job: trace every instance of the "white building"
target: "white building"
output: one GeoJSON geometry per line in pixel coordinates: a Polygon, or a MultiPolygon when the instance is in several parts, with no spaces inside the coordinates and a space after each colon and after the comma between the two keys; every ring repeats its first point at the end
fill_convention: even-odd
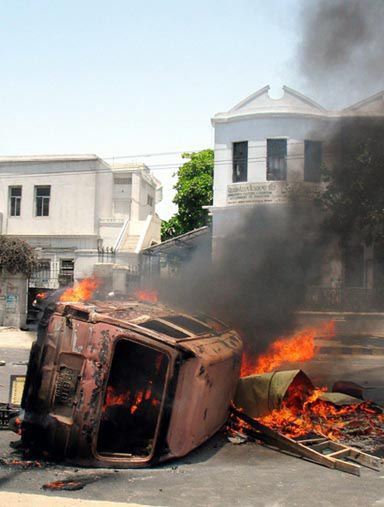
{"type": "Polygon", "coordinates": [[[53,288],[90,275],[97,264],[119,265],[129,273],[136,273],[138,268],[138,251],[160,241],[160,220],[155,213],[155,204],[161,200],[162,185],[151,175],[146,165],[129,164],[112,167],[95,155],[60,156],[10,157],[0,159],[0,233],[24,239],[38,250],[40,259],[40,270],[31,281],[31,286],[53,288]]]}
{"type": "MultiPolygon", "coordinates": [[[[318,188],[320,177],[320,167],[322,162],[331,167],[336,147],[331,141],[337,124],[346,117],[384,117],[384,91],[340,111],[329,111],[311,99],[285,86],[283,96],[278,99],[271,99],[268,85],[243,100],[228,111],[216,114],[212,119],[215,135],[214,199],[212,208],[213,246],[214,255],[220,253],[220,240],[232,228],[238,224],[246,207],[257,205],[275,205],[287,202],[288,191],[297,190],[302,194],[308,195],[318,188]]],[[[361,246],[361,255],[354,253],[358,263],[341,263],[341,255],[337,263],[331,262],[328,276],[323,280],[324,288],[347,286],[364,290],[374,288],[374,266],[372,249],[361,246]]]]}

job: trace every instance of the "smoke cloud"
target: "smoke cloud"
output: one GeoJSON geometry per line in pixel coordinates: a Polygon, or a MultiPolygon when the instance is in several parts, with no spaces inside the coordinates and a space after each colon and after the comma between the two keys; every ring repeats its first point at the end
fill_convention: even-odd
{"type": "MultiPolygon", "coordinates": [[[[325,228],[324,216],[318,207],[306,203],[305,207],[291,203],[290,206],[259,206],[246,211],[238,227],[233,227],[224,238],[218,240],[219,251],[215,253],[215,261],[211,265],[209,249],[200,248],[183,268],[179,278],[161,282],[160,290],[164,299],[177,306],[183,305],[190,310],[211,313],[239,330],[254,353],[262,352],[271,341],[295,330],[297,310],[303,308],[308,288],[320,279],[319,266],[324,265],[324,256],[330,245],[334,245],[338,222],[328,215],[325,228]]],[[[365,98],[382,87],[384,76],[382,57],[384,53],[384,38],[381,31],[384,18],[384,0],[324,0],[318,1],[306,0],[303,4],[300,30],[302,37],[297,57],[302,76],[329,102],[343,100],[346,105],[360,98],[365,98]]],[[[350,120],[337,122],[327,134],[327,142],[345,151],[334,162],[347,184],[349,180],[347,160],[359,155],[356,150],[369,136],[380,142],[382,138],[382,120],[375,124],[350,120]]]]}
{"type": "Polygon", "coordinates": [[[382,61],[384,50],[384,38],[382,34],[382,30],[384,19],[384,2],[380,0],[369,0],[365,1],[357,0],[307,0],[303,3],[299,29],[302,35],[297,56],[300,75],[305,77],[312,89],[317,91],[320,97],[333,105],[342,103],[347,104],[365,97],[381,89],[384,83],[384,68],[382,61]]]}
{"type": "Polygon", "coordinates": [[[320,265],[319,260],[325,243],[321,236],[317,210],[307,205],[304,212],[299,206],[267,206],[250,209],[245,213],[239,226],[232,229],[217,245],[218,252],[212,265],[207,247],[201,246],[192,257],[189,263],[184,265],[178,278],[160,282],[160,291],[163,299],[174,305],[181,306],[192,312],[202,311],[217,317],[230,324],[241,332],[249,348],[255,353],[263,351],[271,341],[292,331],[295,326],[295,312],[303,305],[307,287],[312,284],[320,273],[312,268],[320,265]]]}

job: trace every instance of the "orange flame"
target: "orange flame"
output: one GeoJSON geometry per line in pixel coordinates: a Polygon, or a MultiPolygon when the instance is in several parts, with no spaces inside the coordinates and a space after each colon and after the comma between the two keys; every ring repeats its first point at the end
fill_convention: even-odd
{"type": "Polygon", "coordinates": [[[353,433],[360,434],[368,433],[372,435],[380,436],[384,435],[384,415],[367,402],[352,405],[336,406],[329,402],[320,399],[321,395],[328,389],[324,388],[317,388],[308,396],[303,390],[301,385],[290,387],[286,396],[282,403],[281,408],[274,410],[269,414],[256,420],[274,430],[278,431],[291,438],[295,438],[312,433],[324,435],[331,439],[337,439],[343,437],[343,431],[347,430],[349,434],[353,433]]]}
{"type": "Polygon", "coordinates": [[[48,292],[40,292],[36,294],[35,299],[39,299],[42,300],[47,298],[48,296],[48,292]]]}
{"type": "Polygon", "coordinates": [[[152,303],[157,303],[158,301],[158,292],[155,290],[139,290],[135,292],[135,297],[140,301],[152,303]]]}
{"type": "Polygon", "coordinates": [[[125,392],[121,394],[117,395],[114,390],[112,386],[108,385],[106,390],[105,403],[103,408],[107,407],[108,406],[119,405],[123,405],[127,403],[128,403],[130,396],[130,391],[125,392]]]}
{"type": "Polygon", "coordinates": [[[77,283],[72,287],[65,290],[61,296],[60,299],[61,302],[74,302],[87,301],[91,299],[95,290],[99,287],[100,283],[98,279],[91,277],[93,278],[86,278],[81,281],[77,283]]]}
{"type": "Polygon", "coordinates": [[[143,392],[142,390],[139,390],[136,394],[133,402],[130,409],[130,413],[133,414],[136,412],[142,402],[144,397],[143,392]]]}
{"type": "Polygon", "coordinates": [[[265,354],[260,355],[256,358],[249,357],[246,353],[243,354],[241,372],[241,377],[253,374],[267,373],[275,370],[285,363],[290,363],[307,361],[313,358],[319,349],[315,344],[315,337],[320,336],[327,338],[333,337],[335,333],[335,328],[334,321],[330,321],[317,328],[308,328],[298,332],[292,336],[285,338],[279,338],[270,345],[265,354]]]}
{"type": "Polygon", "coordinates": [[[152,389],[153,383],[152,381],[149,381],[147,388],[143,391],[144,390],[138,390],[131,396],[130,390],[120,394],[117,394],[112,386],[108,385],[106,391],[105,400],[102,409],[103,414],[105,414],[108,408],[112,406],[120,405],[124,405],[129,411],[132,415],[136,413],[139,407],[143,401],[148,401],[154,408],[160,405],[161,401],[153,397],[152,389]]]}
{"type": "MultiPolygon", "coordinates": [[[[307,386],[300,383],[293,383],[289,388],[280,407],[274,410],[270,414],[256,419],[262,424],[291,438],[295,438],[313,433],[324,435],[331,439],[339,439],[343,437],[343,432],[350,434],[362,434],[367,433],[371,436],[384,436],[384,414],[367,401],[351,405],[337,406],[320,398],[327,388],[317,388],[309,390],[307,386]]],[[[318,351],[315,341],[315,337],[330,338],[335,335],[334,321],[329,321],[319,328],[311,328],[303,330],[287,338],[280,338],[271,344],[266,353],[256,358],[249,357],[244,354],[242,366],[241,376],[269,372],[274,370],[285,363],[311,360],[318,351]]],[[[236,426],[239,430],[247,424],[237,421],[236,426]]]]}

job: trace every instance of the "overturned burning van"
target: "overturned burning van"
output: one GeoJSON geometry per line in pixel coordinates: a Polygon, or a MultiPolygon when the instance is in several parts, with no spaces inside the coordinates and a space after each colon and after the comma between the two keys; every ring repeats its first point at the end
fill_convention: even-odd
{"type": "Polygon", "coordinates": [[[241,360],[242,342],[236,333],[217,320],[201,315],[188,316],[162,305],[128,299],[123,302],[59,303],[48,306],[39,326],[37,340],[32,347],[22,404],[25,414],[22,426],[22,440],[26,446],[44,451],[52,456],[77,465],[123,467],[146,466],[172,458],[183,456],[206,440],[224,424],[238,380],[241,360]]]}

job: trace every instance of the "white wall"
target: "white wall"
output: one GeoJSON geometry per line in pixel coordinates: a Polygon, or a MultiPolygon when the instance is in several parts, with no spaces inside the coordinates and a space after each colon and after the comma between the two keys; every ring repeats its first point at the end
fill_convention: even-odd
{"type": "Polygon", "coordinates": [[[42,258],[50,259],[53,267],[58,267],[61,258],[75,258],[74,275],[76,280],[92,274],[94,265],[98,262],[97,246],[100,239],[103,247],[115,248],[120,232],[132,237],[134,250],[141,235],[150,235],[149,241],[153,239],[160,239],[160,220],[152,220],[158,183],[150,175],[145,166],[115,170],[96,156],[79,156],[80,160],[67,157],[48,157],[9,159],[5,160],[0,158],[0,219],[0,229],[3,234],[19,236],[38,248],[42,258]],[[47,185],[51,186],[49,217],[35,217],[35,185],[47,185]],[[124,195],[116,196],[128,202],[127,213],[114,213],[114,199],[119,186],[114,184],[114,178],[132,178],[132,183],[123,187],[124,195]],[[22,186],[21,216],[16,217],[9,216],[9,186],[22,186]],[[148,193],[153,197],[153,207],[149,206],[147,202],[148,193]],[[148,217],[151,223],[148,233],[148,217]]]}
{"type": "Polygon", "coordinates": [[[315,118],[281,117],[273,116],[269,118],[262,117],[258,118],[233,120],[227,123],[216,123],[215,128],[215,157],[214,180],[214,206],[226,206],[227,185],[232,184],[232,148],[234,142],[248,141],[248,182],[266,182],[266,140],[272,138],[287,138],[287,182],[302,181],[304,177],[304,140],[318,140],[327,142],[335,121],[330,119],[315,118]]]}
{"type": "Polygon", "coordinates": [[[95,177],[95,198],[94,209],[95,225],[96,231],[99,224],[98,222],[100,218],[108,217],[112,216],[113,183],[113,175],[111,170],[105,164],[96,170],[95,177]]]}
{"type": "MultiPolygon", "coordinates": [[[[88,235],[97,234],[96,226],[97,222],[95,211],[107,212],[105,207],[111,207],[110,200],[96,196],[96,177],[95,170],[97,166],[93,160],[84,162],[71,162],[46,164],[38,165],[34,164],[12,165],[0,164],[0,210],[4,213],[3,228],[3,234],[16,235],[88,235]],[[35,217],[35,185],[51,185],[49,217],[35,217]],[[22,186],[21,217],[9,217],[9,186],[22,186]]],[[[97,177],[102,180],[104,194],[108,195],[107,175],[98,173],[97,177]]]]}

